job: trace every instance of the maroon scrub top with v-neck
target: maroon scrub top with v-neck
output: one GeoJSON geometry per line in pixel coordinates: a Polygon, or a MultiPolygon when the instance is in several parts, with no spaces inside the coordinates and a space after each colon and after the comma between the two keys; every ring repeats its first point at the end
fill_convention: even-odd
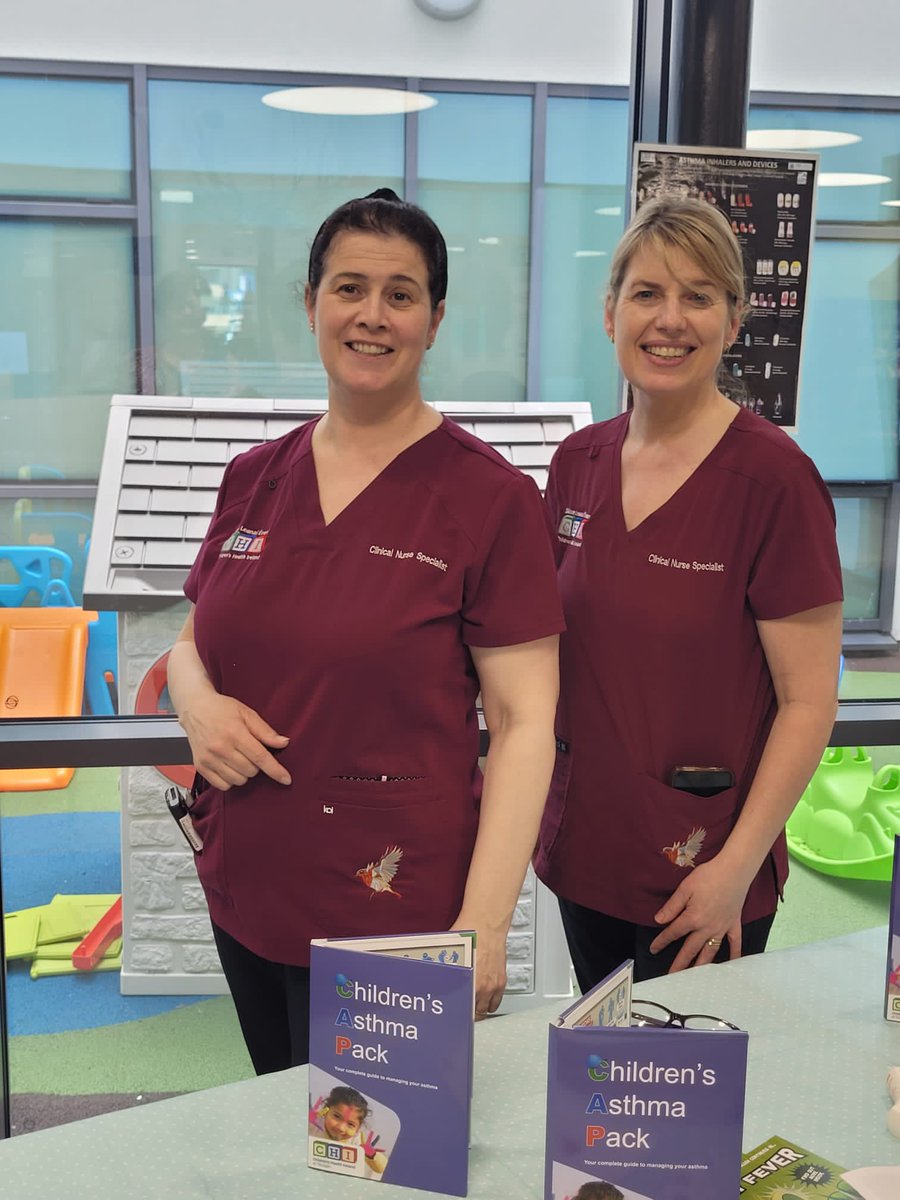
{"type": "MultiPolygon", "coordinates": [[[[842,599],[832,500],[810,459],[781,431],[742,409],[717,445],[674,495],[630,532],[626,529],[621,500],[621,454],[630,414],[575,432],[559,447],[551,467],[546,499],[557,534],[557,561],[567,629],[561,640],[557,762],[535,861],[538,876],[560,896],[610,916],[647,926],[693,865],[712,859],[727,839],[747,795],[775,715],[775,694],[755,622],[781,618],[842,599]],[[684,765],[725,767],[733,772],[736,786],[714,797],[700,798],[670,786],[672,768],[684,765]]],[[[783,833],[750,887],[743,912],[744,923],[773,913],[788,870],[783,833]]]]}
{"type": "Polygon", "coordinates": [[[479,801],[477,679],[469,648],[520,644],[556,634],[563,626],[547,520],[536,485],[488,447],[444,417],[440,426],[403,451],[327,526],[322,518],[311,442],[314,422],[236,458],[227,469],[210,528],[184,590],[196,606],[194,631],[197,650],[215,689],[248,704],[291,742],[278,756],[293,778],[286,788],[262,774],[224,793],[201,782],[193,819],[205,845],[196,862],[213,920],[254,953],[278,962],[305,965],[311,938],[447,929],[459,912],[477,828],[479,801]]]}

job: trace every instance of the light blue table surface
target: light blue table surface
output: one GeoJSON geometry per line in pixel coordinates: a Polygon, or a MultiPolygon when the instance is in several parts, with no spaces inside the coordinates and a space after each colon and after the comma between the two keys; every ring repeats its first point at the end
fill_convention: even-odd
{"type": "MultiPolygon", "coordinates": [[[[719,967],[703,967],[635,987],[637,996],[663,1001],[678,1011],[705,1011],[724,1016],[750,1032],[744,1147],[748,1150],[775,1133],[847,1167],[900,1163],[900,1144],[885,1129],[887,1068],[900,1062],[900,1024],[888,1024],[882,1018],[887,936],[883,928],[774,952],[719,967]]],[[[307,1071],[305,1067],[0,1141],[0,1199],[9,1200],[292,1200],[304,1198],[422,1197],[433,1193],[321,1174],[306,1168],[307,1071]]],[[[547,1026],[556,1009],[544,1006],[480,1023],[476,1030],[476,1072],[469,1196],[474,1200],[539,1200],[542,1194],[547,1026]]]]}

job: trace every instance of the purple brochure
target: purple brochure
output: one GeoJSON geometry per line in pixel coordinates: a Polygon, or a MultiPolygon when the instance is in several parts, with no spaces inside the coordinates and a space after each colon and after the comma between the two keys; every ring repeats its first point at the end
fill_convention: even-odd
{"type": "Polygon", "coordinates": [[[363,938],[313,942],[311,949],[311,985],[308,1165],[316,1169],[459,1196],[467,1194],[469,1121],[472,1075],[474,972],[453,949],[439,944],[448,934],[403,938],[409,950],[388,948],[394,939],[363,938]]]}
{"type": "Polygon", "coordinates": [[[572,1200],[597,1193],[583,1185],[600,1181],[609,1183],[608,1200],[731,1200],[738,1195],[748,1039],[746,1032],[592,1025],[573,1028],[550,1026],[549,1047],[545,1200],[572,1200]]]}
{"type": "Polygon", "coordinates": [[[892,881],[889,915],[888,947],[887,956],[887,974],[885,992],[885,1019],[900,1022],[900,835],[895,836],[892,881]]]}

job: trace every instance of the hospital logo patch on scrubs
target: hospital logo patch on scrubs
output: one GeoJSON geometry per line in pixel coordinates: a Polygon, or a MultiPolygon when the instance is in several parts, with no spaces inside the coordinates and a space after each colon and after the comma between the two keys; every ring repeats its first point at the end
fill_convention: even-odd
{"type": "Polygon", "coordinates": [[[590,513],[566,508],[557,530],[559,540],[570,545],[581,546],[585,525],[590,518],[590,513]]]}
{"type": "Polygon", "coordinates": [[[395,890],[391,885],[397,873],[400,860],[403,855],[402,848],[396,846],[386,848],[380,860],[368,863],[365,867],[356,871],[356,876],[370,891],[370,901],[375,895],[388,893],[398,898],[402,898],[400,893],[395,890]]]}
{"type": "Polygon", "coordinates": [[[676,842],[660,851],[671,863],[681,868],[695,867],[696,856],[699,852],[706,836],[706,830],[702,827],[695,827],[690,834],[685,842],[676,842]]]}
{"type": "Polygon", "coordinates": [[[219,558],[244,559],[258,558],[262,553],[269,530],[253,530],[240,527],[223,543],[219,558]]]}

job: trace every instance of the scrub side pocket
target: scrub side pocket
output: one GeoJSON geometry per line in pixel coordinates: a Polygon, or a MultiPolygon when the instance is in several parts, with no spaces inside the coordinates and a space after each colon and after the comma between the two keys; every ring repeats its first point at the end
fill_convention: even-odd
{"type": "Polygon", "coordinates": [[[193,825],[203,844],[202,854],[193,856],[198,875],[206,892],[214,892],[229,904],[225,868],[225,802],[223,793],[197,773],[191,790],[192,800],[189,811],[193,825]]]}
{"type": "Polygon", "coordinates": [[[539,870],[551,857],[565,818],[569,786],[571,775],[571,754],[568,748],[562,748],[558,739],[553,773],[543,814],[535,856],[535,865],[539,870]]]}
{"type": "Polygon", "coordinates": [[[454,920],[460,908],[477,828],[477,807],[470,790],[457,790],[423,779],[383,780],[320,780],[310,822],[313,918],[322,936],[332,937],[445,930],[454,920]]]}
{"type": "Polygon", "coordinates": [[[669,897],[693,868],[715,857],[729,836],[737,815],[738,787],[729,788],[712,797],[699,797],[683,790],[671,787],[646,774],[637,777],[637,806],[644,831],[643,840],[646,852],[637,866],[637,874],[640,882],[663,901],[669,897]]]}

